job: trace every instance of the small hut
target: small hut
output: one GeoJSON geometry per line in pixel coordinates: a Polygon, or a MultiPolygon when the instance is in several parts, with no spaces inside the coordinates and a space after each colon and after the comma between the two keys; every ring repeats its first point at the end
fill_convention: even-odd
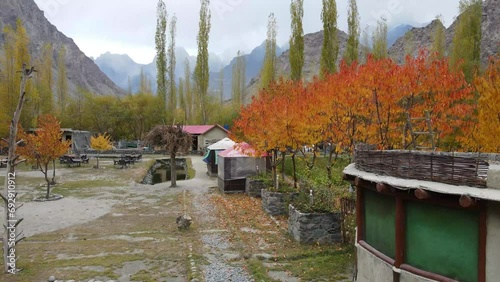
{"type": "Polygon", "coordinates": [[[262,155],[254,156],[255,152],[248,143],[241,143],[235,145],[232,147],[223,151],[218,154],[218,184],[221,191],[225,193],[232,193],[245,192],[246,177],[253,176],[266,171],[267,165],[267,155],[262,155]]]}
{"type": "Polygon", "coordinates": [[[232,148],[235,144],[235,142],[228,138],[225,138],[207,147],[207,152],[203,160],[207,163],[207,165],[208,175],[213,176],[217,176],[218,174],[218,156],[217,158],[218,153],[227,149],[232,148]]]}

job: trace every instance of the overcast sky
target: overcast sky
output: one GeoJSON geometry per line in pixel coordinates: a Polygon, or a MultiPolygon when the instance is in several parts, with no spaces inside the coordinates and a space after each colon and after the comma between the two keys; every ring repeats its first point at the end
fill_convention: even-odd
{"type": "MultiPolygon", "coordinates": [[[[96,57],[108,51],[118,54],[128,54],[138,63],[150,63],[155,55],[154,42],[157,0],[35,0],[51,23],[66,35],[72,38],[84,53],[88,56],[96,57]]],[[[267,21],[269,13],[274,12],[278,20],[278,45],[286,45],[290,34],[290,19],[289,10],[290,0],[211,0],[212,26],[210,37],[209,49],[227,59],[235,56],[238,49],[248,53],[255,47],[261,44],[266,39],[267,21]]],[[[406,23],[415,25],[430,22],[438,15],[442,15],[446,26],[450,25],[458,13],[458,0],[357,0],[363,28],[368,25],[373,26],[380,17],[386,18],[390,27],[406,23]]],[[[165,0],[169,19],[175,13],[178,19],[176,45],[185,48],[192,56],[197,52],[196,39],[198,28],[200,0],[165,0]]],[[[304,0],[304,33],[316,32],[322,29],[321,14],[322,0],[304,0]]],[[[347,0],[337,0],[339,16],[338,25],[341,30],[347,31],[347,0]]]]}

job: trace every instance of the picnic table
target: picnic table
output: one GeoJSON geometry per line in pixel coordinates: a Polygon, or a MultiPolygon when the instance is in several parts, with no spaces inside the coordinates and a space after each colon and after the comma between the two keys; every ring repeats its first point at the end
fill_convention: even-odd
{"type": "Polygon", "coordinates": [[[113,158],[114,162],[114,165],[119,165],[121,169],[122,168],[128,168],[128,165],[132,164],[133,165],[142,158],[142,155],[130,155],[126,154],[128,155],[121,155],[120,158],[113,158]]]}
{"type": "Polygon", "coordinates": [[[87,164],[89,163],[89,157],[88,159],[87,155],[79,155],[67,154],[60,157],[60,163],[62,164],[66,164],[69,166],[67,167],[77,166],[81,166],[82,163],[87,164]]]}
{"type": "Polygon", "coordinates": [[[5,167],[7,167],[8,159],[0,159],[0,168],[5,167]]]}

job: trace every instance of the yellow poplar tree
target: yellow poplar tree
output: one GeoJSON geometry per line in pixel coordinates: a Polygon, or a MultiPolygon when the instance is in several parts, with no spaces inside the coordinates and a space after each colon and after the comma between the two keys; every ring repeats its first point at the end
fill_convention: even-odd
{"type": "Polygon", "coordinates": [[[476,88],[480,94],[480,97],[478,105],[479,110],[478,137],[479,144],[482,150],[487,152],[500,153],[500,132],[500,58],[491,61],[489,68],[483,76],[476,78],[475,82],[476,88]]]}
{"type": "Polygon", "coordinates": [[[99,169],[99,156],[103,151],[110,150],[112,147],[111,141],[111,137],[109,134],[105,133],[103,134],[98,134],[96,137],[92,136],[90,141],[91,145],[91,147],[97,151],[98,151],[97,161],[97,165],[96,168],[99,169]]]}

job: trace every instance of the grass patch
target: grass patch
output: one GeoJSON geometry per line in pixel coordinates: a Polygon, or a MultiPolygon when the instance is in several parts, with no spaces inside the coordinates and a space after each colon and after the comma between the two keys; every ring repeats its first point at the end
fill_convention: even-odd
{"type": "Polygon", "coordinates": [[[256,281],[265,282],[274,282],[277,280],[271,279],[268,275],[268,268],[266,268],[260,260],[253,259],[248,261],[248,269],[251,274],[256,281]]]}
{"type": "Polygon", "coordinates": [[[187,168],[187,180],[192,179],[194,178],[196,174],[196,170],[193,168],[192,159],[190,158],[186,158],[187,168]]]}

